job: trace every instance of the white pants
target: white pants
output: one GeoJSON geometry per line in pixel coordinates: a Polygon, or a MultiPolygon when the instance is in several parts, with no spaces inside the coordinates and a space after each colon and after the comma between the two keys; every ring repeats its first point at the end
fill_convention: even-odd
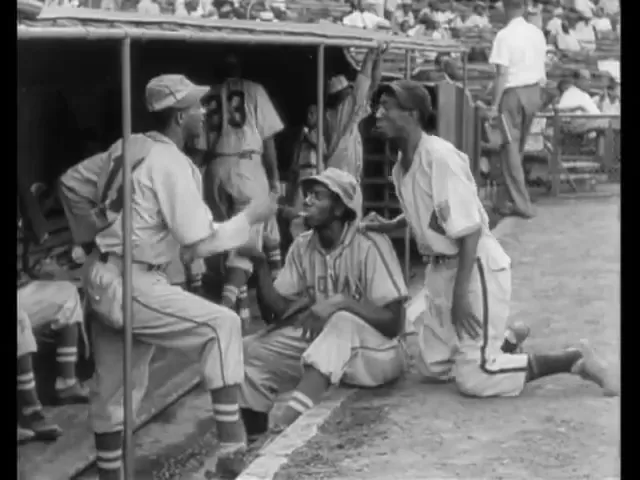
{"type": "Polygon", "coordinates": [[[399,377],[405,368],[405,354],[397,339],[388,339],[361,319],[347,312],[341,311],[332,316],[319,336],[310,344],[301,338],[302,329],[295,327],[286,327],[272,331],[263,331],[246,338],[244,342],[245,380],[242,386],[240,406],[265,413],[270,410],[277,395],[294,389],[302,376],[304,365],[312,366],[329,378],[333,385],[342,381],[351,385],[363,387],[373,387],[385,384],[399,377]]]}
{"type": "MultiPolygon", "coordinates": [[[[133,263],[133,325],[132,374],[134,412],[138,409],[147,387],[150,361],[156,346],[177,349],[193,355],[200,360],[203,379],[208,390],[239,384],[243,381],[243,358],[241,325],[239,317],[233,311],[213,303],[171,284],[165,274],[159,271],[150,271],[143,265],[133,263]]],[[[91,416],[94,432],[101,433],[121,430],[123,419],[123,333],[96,319],[92,325],[92,335],[95,363],[95,371],[91,392],[91,416]]],[[[99,287],[105,295],[109,295],[108,279],[118,282],[120,275],[120,262],[114,259],[106,263],[91,259],[88,267],[88,281],[100,282],[99,287]]],[[[92,291],[99,291],[94,284],[92,291]]]]}
{"type": "Polygon", "coordinates": [[[521,393],[525,384],[528,361],[527,354],[504,354],[501,349],[504,341],[507,324],[511,291],[511,271],[508,260],[497,253],[492,245],[481,241],[470,283],[469,295],[473,311],[482,324],[482,330],[478,339],[474,340],[465,335],[460,342],[451,321],[452,294],[457,270],[457,260],[451,260],[440,265],[429,265],[426,270],[425,286],[422,293],[424,301],[424,312],[416,318],[412,326],[417,335],[409,337],[409,350],[418,354],[413,355],[418,370],[427,378],[445,381],[453,378],[462,394],[479,397],[502,396],[515,396],[521,393]]]}
{"type": "Polygon", "coordinates": [[[77,289],[72,283],[65,281],[34,281],[17,290],[18,314],[18,357],[38,351],[33,331],[46,326],[55,331],[70,325],[77,324],[82,328],[84,316],[82,305],[77,289]]]}

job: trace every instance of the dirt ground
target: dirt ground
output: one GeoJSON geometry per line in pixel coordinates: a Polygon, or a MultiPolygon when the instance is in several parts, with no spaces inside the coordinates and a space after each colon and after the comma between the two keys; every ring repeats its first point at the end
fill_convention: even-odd
{"type": "MultiPolygon", "coordinates": [[[[369,480],[506,479],[539,480],[614,479],[620,477],[619,439],[620,435],[620,399],[603,397],[598,387],[569,375],[546,378],[528,385],[520,398],[471,399],[457,395],[453,385],[429,385],[422,383],[415,373],[410,373],[395,385],[359,392],[342,406],[321,429],[321,433],[303,448],[295,452],[276,476],[276,480],[365,479],[369,480]]],[[[619,197],[604,199],[563,200],[538,204],[538,216],[530,221],[519,221],[503,243],[513,261],[513,293],[512,318],[526,321],[533,329],[525,349],[535,352],[560,349],[586,337],[619,376],[620,315],[619,300],[619,197]]]]}

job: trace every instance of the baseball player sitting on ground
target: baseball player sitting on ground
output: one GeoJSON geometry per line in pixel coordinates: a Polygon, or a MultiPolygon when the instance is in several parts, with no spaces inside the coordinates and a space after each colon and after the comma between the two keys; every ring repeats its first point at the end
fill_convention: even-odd
{"type": "Polygon", "coordinates": [[[304,180],[303,187],[306,193],[304,213],[310,230],[297,237],[289,250],[282,271],[273,283],[263,254],[255,249],[249,255],[254,259],[258,280],[258,290],[265,306],[276,320],[274,326],[244,339],[245,379],[241,389],[241,411],[250,442],[267,431],[269,412],[277,395],[295,388],[290,400],[274,428],[278,431],[292,423],[298,416],[319,401],[329,386],[344,381],[357,386],[370,387],[382,385],[399,377],[404,368],[404,355],[398,339],[404,325],[404,302],[408,295],[397,256],[387,236],[358,231],[358,220],[361,216],[362,196],[359,185],[352,175],[334,168],[329,168],[322,173],[304,180]]]}
{"type": "Polygon", "coordinates": [[[37,344],[33,332],[34,328],[40,331],[48,338],[52,334],[56,341],[56,362],[58,373],[55,384],[56,397],[55,402],[60,405],[88,403],[89,397],[87,389],[81,385],[76,375],[76,365],[78,357],[78,341],[81,333],[84,318],[81,301],[77,290],[72,283],[65,281],[32,281],[19,274],[17,297],[18,307],[17,348],[17,382],[19,413],[18,418],[18,444],[34,440],[50,441],[59,437],[63,432],[57,425],[53,424],[44,416],[42,406],[38,397],[32,363],[32,356],[37,350],[37,344]]]}
{"type": "MultiPolygon", "coordinates": [[[[184,264],[238,247],[249,241],[251,227],[266,220],[276,212],[275,198],[267,196],[253,201],[240,213],[224,223],[216,224],[202,196],[202,181],[198,169],[182,151],[189,138],[202,133],[203,112],[201,100],[209,87],[196,86],[182,75],[161,75],[151,80],[146,87],[146,104],[157,125],[156,131],[132,135],[127,146],[127,160],[132,162],[133,322],[132,375],[134,411],[138,408],[147,386],[150,360],[157,345],[200,355],[204,383],[210,392],[220,449],[216,466],[221,474],[239,474],[245,450],[245,434],[238,407],[239,386],[244,379],[241,322],[234,312],[171,284],[163,271],[181,247],[184,264]]],[[[93,156],[68,170],[61,178],[61,195],[75,243],[92,247],[85,269],[85,287],[89,301],[99,320],[91,324],[95,367],[91,396],[91,418],[94,431],[100,480],[121,480],[123,407],[122,406],[123,362],[122,271],[123,236],[121,218],[123,199],[121,168],[123,160],[121,139],[107,151],[93,156]]]]}
{"type": "Polygon", "coordinates": [[[387,232],[410,225],[422,254],[431,257],[426,270],[424,294],[426,309],[416,322],[420,355],[417,361],[420,371],[429,378],[445,381],[454,379],[459,390],[466,395],[481,397],[520,395],[526,384],[548,375],[571,373],[598,384],[606,394],[616,395],[616,388],[605,367],[586,344],[555,353],[525,354],[517,351],[528,334],[528,329],[519,328],[505,339],[511,291],[511,267],[509,258],[490,230],[486,213],[480,200],[467,156],[447,141],[424,132],[424,126],[432,112],[429,94],[419,83],[403,80],[383,86],[377,114],[377,126],[387,138],[395,140],[400,149],[392,177],[404,214],[393,220],[371,218],[361,226],[368,231],[387,232]]]}
{"type": "MultiPolygon", "coordinates": [[[[204,183],[205,198],[212,211],[225,218],[240,211],[253,199],[266,197],[269,191],[279,192],[279,180],[274,136],[283,129],[283,125],[265,89],[259,84],[241,78],[240,64],[234,55],[227,58],[227,80],[213,87],[204,100],[207,107],[207,122],[209,153],[213,158],[205,168],[204,183]]],[[[238,311],[244,326],[250,321],[250,311],[248,299],[247,282],[252,272],[252,262],[232,251],[226,261],[225,283],[223,288],[222,305],[238,311]]],[[[252,232],[252,239],[260,249],[264,247],[272,269],[276,272],[281,266],[280,237],[275,216],[263,225],[256,225],[252,232]]]]}

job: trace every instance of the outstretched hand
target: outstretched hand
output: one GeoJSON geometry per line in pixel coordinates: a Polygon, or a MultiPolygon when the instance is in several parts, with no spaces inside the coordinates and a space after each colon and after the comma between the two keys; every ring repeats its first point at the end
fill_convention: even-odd
{"type": "Polygon", "coordinates": [[[474,340],[479,338],[480,333],[482,329],[482,323],[473,311],[472,307],[467,295],[463,296],[456,297],[454,296],[451,313],[451,321],[456,332],[457,338],[461,341],[465,335],[474,340]]]}

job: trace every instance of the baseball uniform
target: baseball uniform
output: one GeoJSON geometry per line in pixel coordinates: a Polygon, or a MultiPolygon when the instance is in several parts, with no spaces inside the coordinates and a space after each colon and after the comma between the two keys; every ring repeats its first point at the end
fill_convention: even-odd
{"type": "MultiPolygon", "coordinates": [[[[336,108],[328,109],[326,113],[326,127],[327,151],[328,159],[326,163],[326,167],[334,167],[346,171],[355,177],[359,182],[361,178],[363,157],[363,146],[359,126],[360,122],[369,114],[369,91],[371,84],[371,79],[365,75],[359,74],[352,86],[351,94],[344,99],[336,108]]],[[[344,81],[344,87],[348,86],[345,77],[339,76],[334,78],[331,82],[344,81]]],[[[329,84],[329,92],[340,87],[340,85],[333,86],[329,84]]]]}
{"type": "MultiPolygon", "coordinates": [[[[147,386],[150,359],[156,346],[178,349],[200,355],[204,383],[208,389],[213,390],[241,383],[243,379],[243,359],[241,325],[235,313],[171,284],[164,272],[165,267],[177,254],[180,246],[189,246],[208,238],[219,252],[240,246],[248,241],[250,226],[245,215],[241,214],[222,224],[216,224],[203,198],[200,172],[190,159],[168,138],[157,132],[131,135],[127,158],[137,166],[132,175],[132,282],[133,318],[132,378],[134,407],[138,407],[147,386]]],[[[96,369],[92,388],[91,417],[95,434],[121,431],[123,418],[122,402],[123,340],[120,329],[122,325],[122,261],[123,239],[121,222],[122,202],[121,180],[111,182],[108,191],[104,192],[104,172],[112,172],[115,164],[122,161],[122,140],[105,152],[94,156],[71,168],[61,178],[62,199],[77,243],[82,245],[94,236],[96,247],[86,262],[85,287],[90,304],[101,320],[93,323],[92,334],[96,369]]],[[[152,80],[147,87],[147,102],[150,110],[155,111],[178,105],[182,98],[195,104],[208,89],[196,86],[180,75],[164,75],[152,80]]]]}
{"type": "MultiPolygon", "coordinates": [[[[281,120],[264,88],[259,84],[243,79],[229,79],[220,85],[214,86],[208,94],[208,127],[215,159],[207,166],[204,176],[206,198],[219,199],[221,189],[232,197],[232,214],[241,211],[254,198],[268,196],[269,184],[262,161],[263,141],[272,137],[284,128],[281,120]]],[[[273,245],[279,245],[280,239],[275,217],[264,225],[255,225],[252,231],[252,238],[261,249],[263,239],[273,245]]],[[[227,263],[228,267],[236,267],[251,272],[253,264],[247,259],[239,257],[232,252],[229,256],[227,263]]],[[[218,208],[212,204],[212,209],[218,208]]]]}
{"type": "MultiPolygon", "coordinates": [[[[301,338],[301,329],[294,326],[258,333],[245,339],[245,381],[242,386],[241,407],[261,412],[269,411],[277,393],[294,389],[302,374],[302,365],[310,365],[328,377],[333,385],[341,381],[358,386],[378,386],[397,378],[404,370],[404,353],[398,339],[389,339],[356,316],[345,311],[339,311],[332,316],[319,336],[311,344],[301,338]]],[[[360,232],[355,221],[345,227],[343,238],[336,250],[327,253],[321,247],[314,231],[305,232],[295,240],[289,251],[283,268],[273,285],[281,295],[291,299],[306,297],[319,301],[341,294],[358,299],[364,298],[378,306],[405,299],[408,295],[398,259],[389,239],[381,234],[360,232]]]]}
{"type": "Polygon", "coordinates": [[[514,396],[520,394],[525,384],[528,358],[526,354],[506,354],[501,351],[508,319],[511,288],[510,259],[490,231],[487,216],[479,199],[467,156],[446,140],[423,133],[409,172],[403,173],[398,161],[392,172],[393,181],[403,210],[422,254],[433,258],[427,267],[424,291],[426,311],[415,319],[414,328],[418,334],[408,340],[418,342],[419,358],[415,361],[422,374],[433,379],[446,380],[453,377],[461,392],[475,396],[514,396]],[[478,229],[482,230],[477,252],[476,264],[470,280],[469,298],[474,313],[482,322],[482,332],[477,340],[465,335],[460,342],[451,321],[452,298],[457,269],[458,239],[478,229]]]}

